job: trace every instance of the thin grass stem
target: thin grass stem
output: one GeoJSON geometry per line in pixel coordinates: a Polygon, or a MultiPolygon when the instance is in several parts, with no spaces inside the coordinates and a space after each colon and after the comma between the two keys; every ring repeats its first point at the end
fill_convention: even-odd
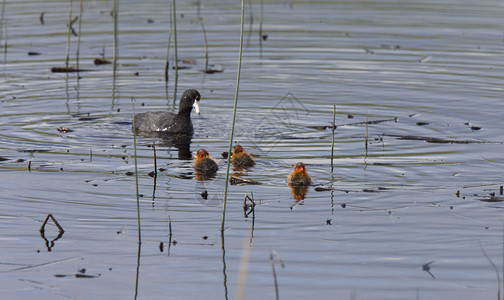
{"type": "Polygon", "coordinates": [[[114,0],[113,3],[113,32],[114,30],[113,37],[113,69],[114,79],[116,72],[117,68],[118,50],[118,7],[119,3],[117,2],[120,0],[114,0]]]}
{"type": "MultiPolygon", "coordinates": [[[[167,84],[169,79],[169,75],[168,77],[169,71],[169,55],[171,44],[171,39],[173,30],[172,25],[173,27],[172,14],[171,12],[170,14],[170,26],[167,44],[167,52],[166,57],[165,68],[164,73],[165,71],[165,83],[167,84]]],[[[171,5],[170,10],[172,10],[172,6],[171,5]]]]}
{"type": "MultiPolygon", "coordinates": [[[[243,43],[244,14],[244,0],[241,0],[241,24],[240,39],[239,52],[237,72],[236,83],[235,95],[233,113],[231,128],[230,138],[228,148],[228,153],[232,153],[232,145],[234,133],[234,127],[235,123],[237,106],[238,98],[239,86],[241,70],[242,55],[243,43]]],[[[222,232],[224,231],[225,219],[227,196],[229,180],[230,162],[230,155],[227,160],[226,173],[224,193],[223,206],[222,210],[221,231],[222,232]]]]}
{"type": "Polygon", "coordinates": [[[174,92],[173,97],[174,101],[176,101],[178,77],[178,49],[177,42],[176,15],[176,7],[175,0],[173,0],[172,3],[172,10],[173,26],[174,42],[174,46],[175,66],[175,73],[174,92]]]}
{"type": "Polygon", "coordinates": [[[68,25],[67,40],[66,50],[65,67],[68,68],[69,66],[69,59],[70,45],[70,41],[72,22],[72,9],[73,1],[71,0],[70,2],[69,13],[69,17],[67,27],[68,25]]]}
{"type": "Polygon", "coordinates": [[[140,211],[139,189],[138,174],[137,153],[136,135],[135,117],[134,100],[133,96],[131,99],[132,103],[132,116],[133,122],[132,126],[133,130],[133,136],[134,156],[134,160],[135,178],[136,198],[137,220],[138,240],[139,246],[142,242],[141,237],[141,232],[140,211]]]}
{"type": "Polygon", "coordinates": [[[81,31],[82,21],[83,4],[83,0],[80,0],[79,18],[78,29],[77,47],[76,54],[76,68],[79,69],[80,50],[81,31]]]}
{"type": "Polygon", "coordinates": [[[335,121],[336,105],[334,105],[333,108],[333,114],[332,131],[332,138],[331,155],[331,173],[333,173],[333,168],[334,150],[334,145],[335,139],[334,135],[336,126],[335,125],[335,121]]]}

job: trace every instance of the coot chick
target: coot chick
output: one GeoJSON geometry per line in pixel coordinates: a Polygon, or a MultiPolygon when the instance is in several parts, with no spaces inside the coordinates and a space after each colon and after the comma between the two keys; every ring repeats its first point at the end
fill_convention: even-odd
{"type": "Polygon", "coordinates": [[[192,135],[193,131],[193,127],[190,116],[192,109],[194,108],[197,115],[199,115],[199,107],[200,93],[195,89],[188,89],[183,93],[179,102],[179,110],[177,115],[170,112],[156,111],[151,111],[143,113],[139,113],[135,115],[133,124],[135,133],[147,133],[170,134],[183,134],[192,135]]]}
{"type": "Polygon", "coordinates": [[[288,178],[288,182],[290,186],[306,186],[310,185],[311,181],[310,177],[306,171],[306,167],[304,163],[300,162],[298,162],[293,166],[293,170],[288,178]]]}
{"type": "Polygon", "coordinates": [[[255,165],[255,160],[252,155],[244,151],[243,147],[241,145],[237,144],[234,148],[232,154],[231,161],[235,167],[240,167],[238,168],[245,167],[250,167],[255,165]]]}
{"type": "Polygon", "coordinates": [[[197,151],[196,156],[194,163],[194,167],[195,171],[201,173],[199,174],[209,175],[214,173],[218,171],[218,166],[214,159],[210,157],[210,155],[208,151],[204,149],[201,149],[197,151]]]}

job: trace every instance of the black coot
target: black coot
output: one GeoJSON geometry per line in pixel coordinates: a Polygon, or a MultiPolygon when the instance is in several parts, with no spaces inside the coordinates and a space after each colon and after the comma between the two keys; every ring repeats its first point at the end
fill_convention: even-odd
{"type": "Polygon", "coordinates": [[[152,111],[143,113],[139,113],[135,115],[133,124],[135,134],[144,133],[151,134],[155,133],[162,134],[182,134],[193,135],[193,127],[190,116],[192,109],[194,108],[197,115],[199,115],[199,107],[200,93],[195,89],[188,89],[183,93],[179,102],[179,111],[177,115],[169,112],[156,112],[152,111]]]}

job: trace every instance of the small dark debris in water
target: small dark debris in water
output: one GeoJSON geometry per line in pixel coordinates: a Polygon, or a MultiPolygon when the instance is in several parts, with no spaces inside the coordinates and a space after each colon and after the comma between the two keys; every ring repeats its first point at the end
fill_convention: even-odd
{"type": "Polygon", "coordinates": [[[99,185],[97,184],[91,184],[96,187],[99,185]]]}
{"type": "Polygon", "coordinates": [[[150,24],[154,23],[154,20],[152,19],[147,19],[147,23],[150,24]]]}
{"type": "Polygon", "coordinates": [[[427,272],[433,279],[435,279],[434,275],[430,272],[431,269],[430,265],[436,261],[432,261],[428,263],[422,265],[422,270],[427,272]]]}
{"type": "Polygon", "coordinates": [[[62,168],[61,166],[60,171],[64,171],[63,166],[62,168]]]}
{"type": "Polygon", "coordinates": [[[134,72],[134,76],[139,76],[139,72],[134,72]]]}
{"type": "Polygon", "coordinates": [[[458,191],[454,194],[458,197],[460,197],[460,190],[457,190],[458,191]]]}
{"type": "Polygon", "coordinates": [[[222,152],[221,155],[224,159],[227,159],[228,157],[228,152],[226,151],[224,152],[222,152]]]}
{"type": "Polygon", "coordinates": [[[23,159],[17,159],[16,162],[19,163],[26,161],[23,159]]]}
{"type": "Polygon", "coordinates": [[[262,184],[260,182],[236,176],[231,176],[230,180],[228,181],[232,184],[230,185],[258,185],[262,184]]]}
{"type": "Polygon", "coordinates": [[[139,197],[142,198],[145,196],[143,194],[139,194],[139,197]]]}
{"type": "Polygon", "coordinates": [[[118,109],[115,111],[120,112],[120,108],[116,108],[118,109]]]}
{"type": "Polygon", "coordinates": [[[481,198],[478,200],[485,202],[502,202],[504,201],[504,197],[492,196],[488,197],[490,198],[481,198]]]}
{"type": "Polygon", "coordinates": [[[38,152],[39,153],[43,153],[51,151],[47,149],[25,149],[23,150],[19,150],[19,152],[34,153],[38,152]]]}
{"type": "Polygon", "coordinates": [[[153,177],[157,174],[156,173],[155,171],[152,171],[148,173],[148,176],[153,177]]]}
{"type": "Polygon", "coordinates": [[[52,67],[51,70],[51,72],[56,73],[65,73],[80,72],[84,72],[89,71],[91,70],[83,69],[76,69],[72,67],[52,67]]]}
{"type": "Polygon", "coordinates": [[[208,238],[208,236],[203,236],[202,238],[203,240],[207,240],[208,238]]]}
{"type": "Polygon", "coordinates": [[[416,125],[420,126],[429,125],[429,123],[427,122],[417,122],[416,125]]]}
{"type": "Polygon", "coordinates": [[[121,157],[122,160],[126,160],[126,157],[124,156],[121,157]]]}
{"type": "Polygon", "coordinates": [[[504,191],[504,186],[501,185],[500,188],[500,193],[499,191],[500,195],[503,195],[504,191]]]}
{"type": "Polygon", "coordinates": [[[84,268],[80,269],[78,269],[78,272],[83,274],[86,273],[86,269],[84,268]]]}
{"type": "Polygon", "coordinates": [[[42,54],[40,52],[30,51],[28,53],[29,56],[36,56],[42,54]]]}
{"type": "Polygon", "coordinates": [[[160,242],[159,247],[160,252],[163,252],[164,250],[164,243],[162,242],[160,242]]]}
{"type": "Polygon", "coordinates": [[[46,13],[42,12],[41,13],[39,17],[39,18],[41,25],[44,25],[45,24],[44,19],[44,14],[46,13]]]}
{"type": "Polygon", "coordinates": [[[187,64],[191,64],[193,65],[197,63],[196,60],[192,59],[181,59],[180,61],[183,63],[187,64]]]}
{"type": "Polygon", "coordinates": [[[159,168],[158,170],[159,172],[163,172],[167,169],[163,168],[159,168]]]}
{"type": "Polygon", "coordinates": [[[452,204],[450,207],[451,211],[453,208],[452,204]]]}
{"type": "Polygon", "coordinates": [[[62,127],[58,127],[57,130],[57,131],[61,133],[65,133],[72,132],[73,130],[67,127],[61,126],[62,127]]]}
{"type": "Polygon", "coordinates": [[[187,66],[173,66],[172,69],[174,70],[178,69],[179,70],[189,69],[189,67],[187,66]]]}
{"type": "Polygon", "coordinates": [[[200,194],[203,199],[207,200],[208,197],[208,193],[206,189],[205,191],[204,191],[201,193],[200,194]]]}
{"type": "Polygon", "coordinates": [[[222,69],[205,69],[201,71],[204,73],[209,74],[211,74],[224,72],[224,70],[222,69]]]}
{"type": "Polygon", "coordinates": [[[418,115],[418,113],[415,113],[408,115],[408,117],[414,117],[418,115]]]}
{"type": "Polygon", "coordinates": [[[81,117],[77,119],[80,121],[91,121],[96,120],[101,118],[98,117],[81,117]]]}
{"type": "Polygon", "coordinates": [[[9,160],[7,158],[3,157],[0,156],[0,161],[4,161],[9,160]]]}
{"type": "Polygon", "coordinates": [[[332,189],[333,188],[323,187],[315,187],[315,188],[314,190],[318,192],[327,191],[331,191],[332,189]]]}
{"type": "Polygon", "coordinates": [[[372,189],[364,189],[361,191],[371,193],[375,193],[378,192],[372,189]]]}
{"type": "Polygon", "coordinates": [[[481,127],[475,126],[471,126],[470,129],[474,131],[476,131],[482,129],[481,127]]]}
{"type": "Polygon", "coordinates": [[[131,176],[134,175],[134,172],[128,171],[124,174],[127,176],[131,176]]]}
{"type": "Polygon", "coordinates": [[[265,42],[268,38],[268,35],[267,34],[263,34],[262,37],[262,38],[265,42]]]}
{"type": "Polygon", "coordinates": [[[346,208],[346,204],[344,203],[343,202],[340,206],[343,208],[346,208]]]}
{"type": "Polygon", "coordinates": [[[332,225],[332,219],[326,219],[326,225],[332,225]]]}
{"type": "Polygon", "coordinates": [[[487,226],[483,227],[487,230],[490,228],[487,226]]]}
{"type": "Polygon", "coordinates": [[[76,275],[75,273],[75,277],[78,278],[95,278],[100,276],[98,275],[90,275],[77,273],[76,275]]]}
{"type": "Polygon", "coordinates": [[[95,58],[93,62],[94,62],[95,65],[112,64],[110,63],[112,62],[104,58],[95,58]]]}
{"type": "Polygon", "coordinates": [[[391,188],[383,187],[378,187],[378,190],[381,190],[379,191],[383,190],[383,191],[387,190],[391,190],[391,188]]]}
{"type": "Polygon", "coordinates": [[[351,114],[348,114],[347,117],[348,119],[352,119],[355,117],[351,114]]]}
{"type": "Polygon", "coordinates": [[[389,215],[392,214],[392,211],[389,210],[388,213],[389,215]]]}
{"type": "Polygon", "coordinates": [[[172,243],[173,247],[174,246],[178,243],[176,240],[173,240],[172,243]]]}

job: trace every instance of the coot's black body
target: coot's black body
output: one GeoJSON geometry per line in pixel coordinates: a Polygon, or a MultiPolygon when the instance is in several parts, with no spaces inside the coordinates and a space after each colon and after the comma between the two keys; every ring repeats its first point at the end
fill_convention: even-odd
{"type": "Polygon", "coordinates": [[[179,102],[179,111],[177,115],[169,112],[157,112],[151,111],[143,113],[139,113],[135,115],[133,124],[135,134],[146,134],[150,135],[155,134],[181,134],[192,135],[194,131],[190,115],[193,108],[194,108],[197,115],[199,115],[199,107],[200,93],[195,89],[188,89],[183,93],[179,102]]]}

